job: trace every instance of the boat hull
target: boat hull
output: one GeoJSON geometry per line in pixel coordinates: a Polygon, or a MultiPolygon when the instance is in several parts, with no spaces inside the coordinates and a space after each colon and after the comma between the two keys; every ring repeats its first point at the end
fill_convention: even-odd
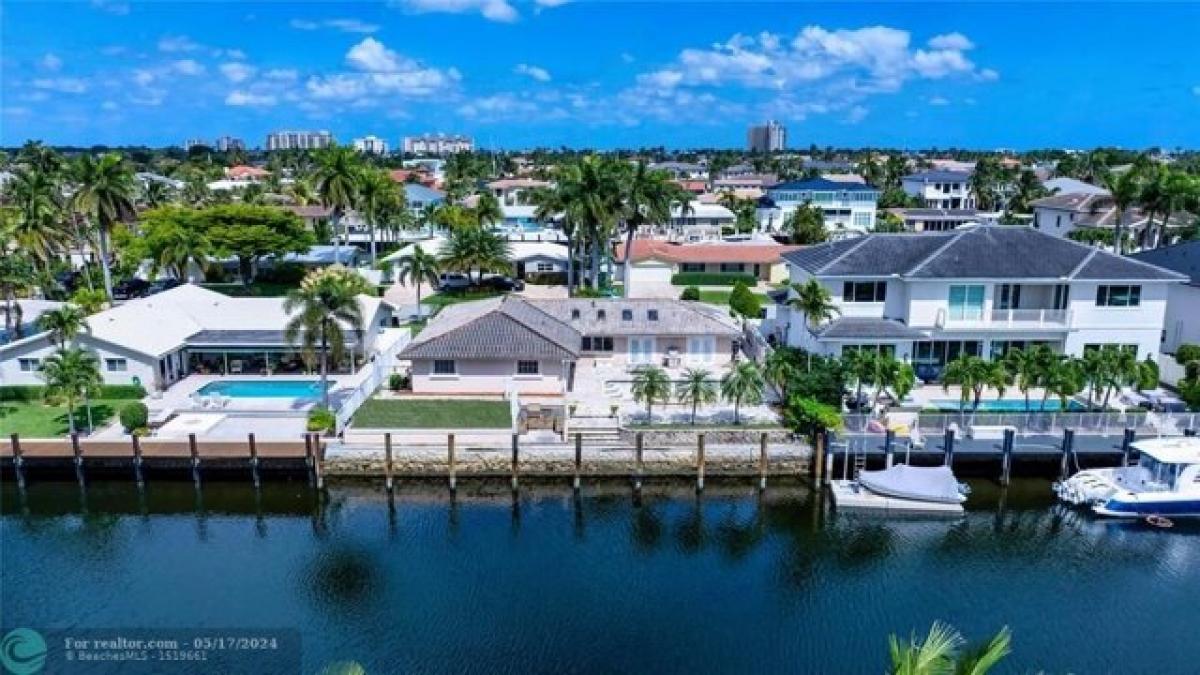
{"type": "Polygon", "coordinates": [[[1094,505],[1093,510],[1097,515],[1119,518],[1142,518],[1152,515],[1158,515],[1179,518],[1200,517],[1200,498],[1172,499],[1162,499],[1170,495],[1144,494],[1122,494],[1113,496],[1103,502],[1094,505]]]}

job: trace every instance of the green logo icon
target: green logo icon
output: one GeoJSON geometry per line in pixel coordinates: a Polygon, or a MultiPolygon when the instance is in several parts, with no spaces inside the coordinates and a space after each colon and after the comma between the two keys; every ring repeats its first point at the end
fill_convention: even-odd
{"type": "Polygon", "coordinates": [[[5,635],[0,643],[0,661],[8,671],[14,675],[32,675],[41,671],[45,664],[47,648],[44,638],[36,631],[25,628],[17,628],[5,635]]]}

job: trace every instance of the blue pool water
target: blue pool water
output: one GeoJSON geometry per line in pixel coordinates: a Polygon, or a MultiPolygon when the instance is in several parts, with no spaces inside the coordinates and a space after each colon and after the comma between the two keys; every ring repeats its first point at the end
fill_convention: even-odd
{"type": "Polygon", "coordinates": [[[202,396],[217,394],[233,398],[282,398],[315,399],[321,396],[321,385],[319,380],[267,380],[228,380],[209,383],[196,392],[202,396]]]}
{"type": "MultiPolygon", "coordinates": [[[[1006,399],[996,400],[981,400],[976,412],[1063,412],[1059,399],[1047,399],[1043,408],[1040,399],[1031,399],[1028,411],[1024,399],[1006,399]]],[[[961,401],[955,399],[930,400],[929,404],[939,410],[956,412],[960,410],[961,401]]],[[[1082,412],[1086,410],[1086,406],[1072,400],[1068,402],[1067,412],[1082,412]]],[[[972,410],[971,402],[967,402],[963,408],[968,411],[972,410]]]]}

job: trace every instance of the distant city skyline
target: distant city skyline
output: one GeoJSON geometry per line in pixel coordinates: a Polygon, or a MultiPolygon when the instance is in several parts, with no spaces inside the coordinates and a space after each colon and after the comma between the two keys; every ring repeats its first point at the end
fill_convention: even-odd
{"type": "Polygon", "coordinates": [[[343,144],[373,134],[399,149],[403,137],[435,132],[473,137],[478,148],[591,147],[744,148],[748,126],[773,118],[787,127],[789,149],[818,146],[995,149],[1200,146],[1200,64],[1191,53],[1192,32],[1200,22],[1200,5],[1191,3],[1087,5],[1044,3],[797,4],[568,2],[563,0],[395,0],[391,2],[301,3],[254,2],[191,4],[95,0],[77,3],[8,3],[0,17],[0,145],[13,146],[32,138],[59,145],[180,145],[187,139],[238,138],[260,148],[269,133],[284,130],[328,130],[343,144]]]}

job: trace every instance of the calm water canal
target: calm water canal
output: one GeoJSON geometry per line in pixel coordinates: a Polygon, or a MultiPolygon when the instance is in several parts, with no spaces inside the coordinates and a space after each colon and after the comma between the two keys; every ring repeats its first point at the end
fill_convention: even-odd
{"type": "MultiPolygon", "coordinates": [[[[1052,504],[1046,482],[1020,482],[1003,495],[990,482],[975,483],[968,516],[960,519],[889,519],[841,514],[818,508],[806,488],[772,488],[762,498],[750,487],[716,487],[697,499],[688,489],[649,488],[638,505],[625,486],[588,487],[577,501],[568,490],[532,487],[515,503],[505,489],[466,485],[454,503],[437,488],[402,488],[391,507],[380,487],[332,486],[322,508],[302,483],[266,485],[258,498],[248,485],[207,485],[198,505],[189,483],[152,483],[143,501],[129,483],[93,483],[84,500],[73,484],[33,483],[23,503],[6,482],[0,519],[3,625],[45,628],[117,628],[121,627],[299,629],[305,673],[346,658],[361,662],[369,672],[592,673],[794,672],[881,673],[886,663],[886,635],[926,630],[935,619],[948,621],[970,636],[981,637],[1008,623],[1015,632],[1015,651],[1003,672],[1196,673],[1200,667],[1200,527],[1178,524],[1172,531],[1095,520],[1052,504]]],[[[206,672],[184,666],[161,672],[206,672]]]]}

